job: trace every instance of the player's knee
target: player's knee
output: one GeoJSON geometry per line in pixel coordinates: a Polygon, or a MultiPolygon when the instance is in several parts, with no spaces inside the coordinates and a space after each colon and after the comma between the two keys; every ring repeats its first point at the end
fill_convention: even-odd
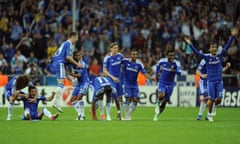
{"type": "Polygon", "coordinates": [[[216,99],[215,101],[215,105],[217,105],[221,103],[221,99],[216,99]]]}

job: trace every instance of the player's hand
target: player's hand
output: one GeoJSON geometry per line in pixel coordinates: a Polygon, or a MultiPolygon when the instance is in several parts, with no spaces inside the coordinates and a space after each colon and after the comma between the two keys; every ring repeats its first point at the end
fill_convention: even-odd
{"type": "Polygon", "coordinates": [[[189,37],[184,37],[184,39],[187,44],[191,44],[191,41],[189,37]]]}
{"type": "Polygon", "coordinates": [[[77,67],[82,68],[84,66],[82,64],[78,63],[77,62],[77,67]]]}
{"type": "Polygon", "coordinates": [[[201,77],[203,78],[207,78],[207,74],[202,74],[201,77]]]}
{"type": "Polygon", "coordinates": [[[171,67],[171,72],[175,72],[176,70],[173,64],[171,67]]]}
{"type": "Polygon", "coordinates": [[[113,76],[112,78],[115,83],[119,83],[119,79],[113,76]]]}
{"type": "Polygon", "coordinates": [[[231,63],[229,62],[227,62],[226,65],[227,68],[230,68],[231,67],[231,63]]]}

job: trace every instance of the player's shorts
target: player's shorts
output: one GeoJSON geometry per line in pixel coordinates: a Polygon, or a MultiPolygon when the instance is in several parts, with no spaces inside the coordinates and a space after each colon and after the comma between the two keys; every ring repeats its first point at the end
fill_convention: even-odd
{"type": "Polygon", "coordinates": [[[166,101],[169,101],[172,94],[174,88],[174,84],[164,84],[159,82],[158,85],[158,92],[164,92],[165,93],[165,97],[164,97],[166,101]]]}
{"type": "Polygon", "coordinates": [[[115,99],[119,98],[118,97],[118,96],[122,96],[123,94],[123,87],[121,82],[117,83],[114,82],[111,78],[107,77],[107,78],[109,81],[111,85],[111,87],[115,89],[116,91],[116,93],[112,93],[112,97],[115,99]]]}
{"type": "Polygon", "coordinates": [[[9,101],[10,96],[12,96],[12,94],[13,94],[11,89],[6,89],[5,87],[4,92],[5,98],[9,101]]]}
{"type": "Polygon", "coordinates": [[[200,79],[199,82],[199,94],[204,96],[205,97],[209,96],[208,95],[208,89],[207,84],[207,80],[204,80],[200,79]]]}
{"type": "Polygon", "coordinates": [[[137,87],[129,87],[125,86],[124,90],[124,94],[125,98],[139,98],[139,88],[137,87]]]}
{"type": "Polygon", "coordinates": [[[55,70],[56,75],[57,79],[64,79],[66,76],[65,70],[64,63],[60,63],[56,61],[57,62],[53,62],[51,65],[55,70]]]}
{"type": "Polygon", "coordinates": [[[87,83],[85,83],[81,85],[77,85],[74,89],[72,95],[73,96],[78,96],[78,94],[88,95],[86,94],[88,94],[89,84],[90,83],[85,82],[87,83]]]}
{"type": "Polygon", "coordinates": [[[210,99],[211,100],[213,101],[214,100],[217,98],[221,99],[222,97],[223,83],[223,81],[219,81],[211,82],[208,81],[208,88],[210,99]]]}

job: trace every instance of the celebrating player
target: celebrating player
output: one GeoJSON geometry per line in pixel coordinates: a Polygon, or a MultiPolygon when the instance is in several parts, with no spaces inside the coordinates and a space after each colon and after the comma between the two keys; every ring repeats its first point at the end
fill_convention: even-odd
{"type": "Polygon", "coordinates": [[[72,74],[71,69],[66,72],[70,75],[77,78],[77,83],[73,91],[71,100],[72,104],[78,115],[77,121],[78,120],[85,120],[84,104],[83,97],[83,96],[88,94],[89,82],[89,78],[86,63],[83,61],[81,53],[79,51],[75,51],[73,54],[74,56],[74,60],[78,62],[78,63],[82,65],[82,67],[80,68],[74,65],[73,64],[73,68],[72,66],[74,72],[72,74]]]}
{"type": "Polygon", "coordinates": [[[164,110],[168,101],[169,101],[173,91],[175,85],[174,81],[175,77],[176,74],[180,75],[181,73],[181,67],[180,62],[175,59],[175,55],[174,51],[169,50],[167,53],[167,58],[163,58],[158,61],[156,68],[156,76],[157,80],[159,77],[158,86],[158,93],[157,102],[155,108],[155,115],[153,119],[153,121],[158,121],[158,118],[159,116],[164,110]],[[161,72],[161,76],[160,74],[161,72]]]}
{"type": "Polygon", "coordinates": [[[52,95],[49,97],[42,96],[38,96],[37,88],[34,86],[29,86],[28,91],[28,95],[21,96],[19,99],[23,101],[24,107],[23,121],[24,120],[41,120],[44,114],[46,116],[51,120],[54,120],[60,115],[56,114],[52,115],[50,111],[46,108],[41,108],[43,109],[39,112],[37,111],[38,109],[38,105],[40,101],[50,101],[54,98],[55,94],[55,92],[52,92],[52,95]]]}
{"type": "Polygon", "coordinates": [[[106,99],[107,103],[111,102],[111,93],[116,93],[116,89],[112,87],[110,83],[107,78],[106,78],[102,76],[99,76],[94,79],[93,84],[94,89],[92,101],[91,110],[92,118],[93,120],[97,120],[96,113],[96,108],[97,110],[96,103],[99,108],[100,112],[100,118],[102,121],[105,120],[104,108],[103,103],[103,98],[104,94],[106,95],[106,99]]]}
{"type": "MultiPolygon", "coordinates": [[[[103,64],[103,72],[107,77],[107,78],[111,84],[117,91],[116,95],[113,95],[113,97],[115,101],[117,109],[117,117],[120,121],[121,119],[120,102],[119,102],[122,98],[123,90],[121,78],[121,64],[123,59],[123,55],[119,53],[119,46],[115,43],[113,43],[110,45],[111,51],[110,55],[105,56],[103,64]]],[[[111,120],[110,112],[111,110],[111,102],[109,102],[106,104],[107,116],[107,120],[111,120]]]]}
{"type": "Polygon", "coordinates": [[[71,32],[70,35],[69,39],[63,42],[54,55],[51,60],[51,65],[55,70],[56,75],[57,77],[58,85],[56,89],[56,96],[55,101],[53,107],[57,109],[59,112],[63,112],[63,111],[60,105],[60,101],[62,96],[64,84],[64,78],[66,77],[65,68],[65,64],[66,62],[70,62],[77,66],[78,67],[82,67],[82,65],[74,60],[72,57],[72,54],[73,44],[77,41],[78,37],[77,33],[75,32],[71,32]]]}
{"type": "Polygon", "coordinates": [[[137,79],[139,72],[141,72],[149,79],[153,80],[153,78],[147,74],[145,69],[141,61],[137,60],[137,56],[138,54],[136,50],[134,49],[132,50],[131,51],[131,58],[126,59],[128,58],[123,59],[122,64],[123,62],[123,67],[124,81],[123,79],[124,87],[124,92],[125,100],[126,100],[124,105],[125,107],[125,113],[126,115],[125,120],[131,120],[131,113],[136,109],[138,101],[139,101],[139,89],[137,81],[137,79]]]}
{"type": "Polygon", "coordinates": [[[32,81],[31,83],[30,78],[28,75],[19,75],[17,76],[16,76],[10,79],[8,83],[6,85],[4,91],[5,96],[7,99],[9,103],[8,106],[8,113],[7,120],[11,120],[12,116],[13,105],[15,100],[18,99],[16,98],[22,95],[22,94],[21,90],[30,85],[32,85],[32,81]]]}
{"type": "Polygon", "coordinates": [[[185,39],[186,43],[190,45],[190,47],[193,51],[196,54],[202,58],[205,59],[206,63],[207,76],[208,88],[209,93],[208,93],[210,97],[207,103],[208,107],[209,107],[208,116],[207,115],[209,122],[213,122],[213,118],[214,114],[212,110],[214,104],[217,105],[221,103],[222,97],[223,84],[222,79],[222,67],[223,55],[227,50],[230,46],[233,40],[234,36],[236,36],[238,31],[235,27],[234,29],[232,29],[230,38],[229,39],[224,47],[220,53],[217,53],[217,47],[216,45],[212,43],[210,46],[209,50],[210,54],[204,54],[198,51],[193,45],[188,37],[185,37],[185,39]]]}

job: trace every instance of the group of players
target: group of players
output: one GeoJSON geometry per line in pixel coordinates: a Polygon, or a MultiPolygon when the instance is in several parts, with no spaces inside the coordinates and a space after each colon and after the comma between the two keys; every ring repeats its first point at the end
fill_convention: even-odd
{"type": "MultiPolygon", "coordinates": [[[[60,101],[63,93],[64,80],[66,77],[73,81],[74,88],[71,100],[73,106],[77,113],[77,120],[85,120],[84,103],[83,96],[87,94],[90,84],[94,89],[92,98],[91,111],[92,120],[97,120],[96,111],[98,108],[100,112],[100,120],[111,120],[111,107],[113,101],[115,102],[117,110],[117,118],[120,120],[131,120],[131,113],[136,109],[139,98],[139,90],[137,80],[138,73],[141,72],[149,79],[158,81],[157,92],[157,102],[155,108],[155,113],[153,121],[158,121],[159,116],[164,110],[169,101],[175,85],[174,79],[176,74],[181,75],[181,63],[175,59],[175,53],[171,50],[167,52],[167,57],[159,60],[156,66],[156,79],[147,74],[143,65],[139,59],[137,59],[138,54],[137,50],[133,49],[131,51],[131,55],[129,58],[125,58],[119,51],[119,46],[115,43],[110,44],[110,52],[105,57],[103,63],[103,75],[96,77],[91,83],[88,77],[87,67],[82,58],[81,52],[77,51],[72,52],[73,44],[77,41],[78,37],[77,32],[72,32],[67,40],[60,46],[51,60],[50,66],[46,69],[51,73],[56,75],[58,83],[56,90],[51,97],[47,98],[43,96],[38,97],[36,87],[33,87],[28,76],[24,75],[17,76],[10,80],[5,89],[5,95],[9,101],[7,121],[11,119],[14,100],[18,99],[24,101],[24,119],[28,120],[37,119],[41,119],[43,115],[48,116],[51,120],[55,120],[58,116],[58,114],[53,115],[44,107],[41,112],[37,113],[37,107],[40,100],[47,101],[51,101],[55,95],[55,99],[53,107],[60,112],[63,112],[60,101]],[[104,111],[104,104],[103,100],[104,94],[106,97],[106,118],[104,111]],[[21,92],[21,89],[29,86],[28,94],[21,92]],[[125,116],[123,119],[122,110],[125,109],[125,116]],[[125,101],[123,103],[123,96],[125,97],[125,101]]],[[[202,120],[202,112],[207,104],[209,108],[207,119],[212,122],[216,106],[221,102],[223,85],[222,84],[222,58],[225,51],[229,48],[234,37],[237,33],[238,29],[233,29],[231,33],[232,35],[223,49],[221,53],[217,53],[217,48],[215,44],[210,45],[209,54],[200,53],[192,44],[188,37],[184,38],[186,43],[190,45],[190,48],[203,59],[199,67],[204,67],[205,71],[199,68],[201,79],[206,78],[207,84],[205,91],[209,97],[205,105],[201,103],[198,120],[202,120]]],[[[201,102],[206,102],[206,98],[201,102]]]]}

